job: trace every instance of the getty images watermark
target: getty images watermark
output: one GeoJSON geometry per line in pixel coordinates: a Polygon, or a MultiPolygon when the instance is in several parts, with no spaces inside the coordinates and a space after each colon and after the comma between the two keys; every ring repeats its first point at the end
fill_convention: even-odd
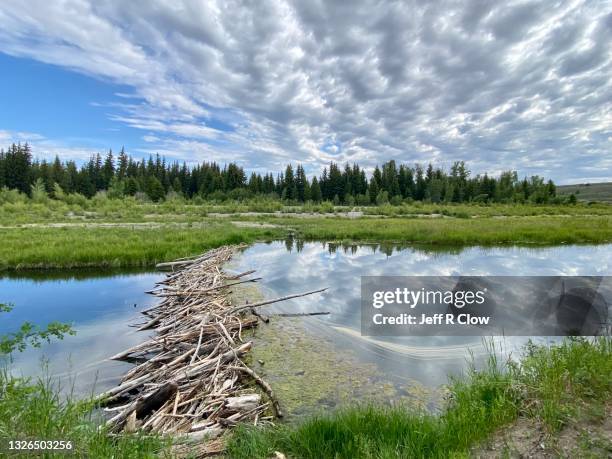
{"type": "Polygon", "coordinates": [[[612,277],[596,276],[490,276],[486,277],[430,276],[363,276],[361,280],[361,330],[363,335],[376,336],[427,335],[450,336],[454,335],[559,336],[577,336],[610,335],[610,306],[612,302],[612,277]]]}

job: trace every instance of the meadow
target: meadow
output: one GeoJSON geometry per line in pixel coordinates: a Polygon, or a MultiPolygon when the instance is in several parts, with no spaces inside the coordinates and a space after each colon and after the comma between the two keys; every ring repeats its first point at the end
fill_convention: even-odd
{"type": "Polygon", "coordinates": [[[432,248],[478,245],[522,245],[587,244],[612,242],[612,206],[605,204],[546,205],[524,204],[441,204],[419,203],[358,207],[335,206],[328,202],[297,206],[285,205],[279,200],[259,199],[242,202],[196,202],[177,198],[160,203],[142,202],[133,198],[111,199],[100,193],[90,200],[78,195],[66,195],[63,201],[48,198],[32,199],[13,191],[1,191],[0,199],[0,270],[42,268],[109,267],[149,267],[160,261],[201,253],[205,250],[225,244],[283,239],[289,236],[303,239],[348,242],[385,242],[428,246],[432,248]]]}

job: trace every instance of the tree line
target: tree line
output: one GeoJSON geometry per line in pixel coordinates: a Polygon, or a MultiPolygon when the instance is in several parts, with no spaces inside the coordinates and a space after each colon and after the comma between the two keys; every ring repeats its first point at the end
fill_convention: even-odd
{"type": "Polygon", "coordinates": [[[369,178],[364,169],[357,164],[341,166],[332,162],[317,176],[308,178],[302,165],[287,165],[283,172],[260,174],[254,172],[249,175],[236,162],[221,166],[214,162],[203,162],[190,167],[186,163],[168,162],[158,155],[138,160],[129,155],[122,148],[116,158],[111,149],[104,157],[98,153],[79,167],[74,160],[62,162],[57,155],[54,161],[34,160],[29,144],[13,144],[6,150],[0,150],[0,188],[15,189],[29,195],[34,185],[52,195],[60,187],[63,193],[78,193],[90,198],[103,191],[114,197],[141,195],[155,201],[163,200],[169,193],[191,198],[197,196],[212,200],[241,200],[259,196],[273,197],[289,202],[311,202],[331,201],[336,204],[361,205],[391,203],[395,204],[407,201],[452,202],[526,202],[543,203],[554,202],[556,194],[555,184],[538,176],[520,179],[516,171],[506,171],[495,177],[485,174],[472,176],[464,161],[455,162],[449,171],[429,166],[398,164],[392,160],[376,167],[369,178]]]}

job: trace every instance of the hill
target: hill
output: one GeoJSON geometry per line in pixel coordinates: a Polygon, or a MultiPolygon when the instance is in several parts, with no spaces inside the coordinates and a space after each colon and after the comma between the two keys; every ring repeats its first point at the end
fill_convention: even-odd
{"type": "Polygon", "coordinates": [[[592,183],[572,185],[557,186],[557,195],[567,195],[573,193],[575,194],[578,200],[585,201],[599,201],[612,203],[612,182],[606,182],[602,183],[592,183]]]}

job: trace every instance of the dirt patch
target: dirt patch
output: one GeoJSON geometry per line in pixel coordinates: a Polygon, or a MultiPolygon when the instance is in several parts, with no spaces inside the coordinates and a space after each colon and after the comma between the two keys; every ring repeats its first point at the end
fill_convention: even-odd
{"type": "Polygon", "coordinates": [[[538,420],[520,417],[513,425],[504,428],[495,434],[484,444],[472,451],[472,456],[478,458],[576,458],[599,458],[612,457],[612,403],[608,403],[597,415],[575,420],[558,433],[550,433],[546,427],[538,420]]]}
{"type": "Polygon", "coordinates": [[[282,226],[280,225],[260,222],[242,221],[234,221],[230,222],[235,226],[240,227],[244,227],[265,228],[278,228],[282,226]]]}

